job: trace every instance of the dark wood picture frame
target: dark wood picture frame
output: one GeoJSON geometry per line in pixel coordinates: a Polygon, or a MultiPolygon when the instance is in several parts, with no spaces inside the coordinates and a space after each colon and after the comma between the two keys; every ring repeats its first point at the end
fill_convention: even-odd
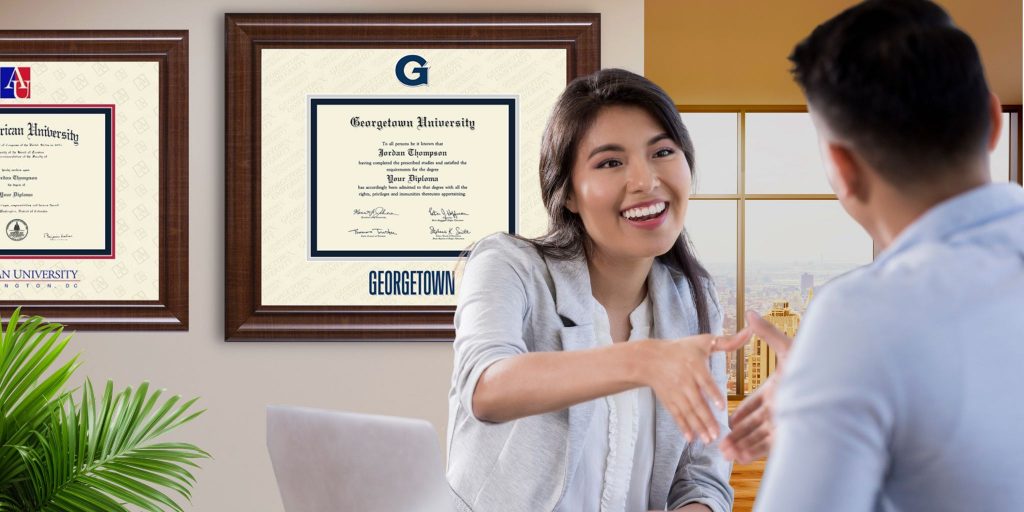
{"type": "Polygon", "coordinates": [[[314,341],[452,341],[454,337],[453,306],[268,306],[261,304],[260,133],[260,50],[267,48],[551,48],[568,50],[566,81],[600,69],[600,14],[226,14],[226,158],[225,339],[231,341],[309,340],[314,341]]]}
{"type": "Polygon", "coordinates": [[[49,321],[66,324],[70,329],[88,331],[169,331],[188,330],[188,30],[151,30],[143,31],[109,30],[96,31],[64,30],[58,31],[0,30],[0,61],[137,61],[156,62],[159,66],[159,165],[158,220],[159,226],[158,299],[141,301],[129,300],[50,301],[40,300],[14,302],[0,298],[0,307],[7,315],[14,307],[23,306],[22,314],[44,315],[49,321]]]}

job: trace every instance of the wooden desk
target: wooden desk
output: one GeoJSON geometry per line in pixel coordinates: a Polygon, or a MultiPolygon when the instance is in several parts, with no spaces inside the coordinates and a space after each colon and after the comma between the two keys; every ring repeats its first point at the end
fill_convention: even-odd
{"type": "MultiPolygon", "coordinates": [[[[760,484],[761,477],[765,467],[765,459],[761,459],[751,464],[734,464],[733,470],[730,482],[734,489],[735,495],[734,512],[751,512],[755,497],[760,484]]],[[[729,408],[730,414],[740,403],[736,401],[729,401],[729,408]]]]}

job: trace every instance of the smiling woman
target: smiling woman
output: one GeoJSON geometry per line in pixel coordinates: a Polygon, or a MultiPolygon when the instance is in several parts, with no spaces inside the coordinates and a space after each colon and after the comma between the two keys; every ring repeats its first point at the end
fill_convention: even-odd
{"type": "Polygon", "coordinates": [[[603,108],[579,143],[577,164],[573,168],[572,187],[566,201],[566,209],[581,216],[588,238],[592,243],[589,257],[594,258],[643,258],[667,253],[681,235],[690,188],[691,170],[680,144],[673,141],[651,114],[639,107],[615,105],[603,108]]]}
{"type": "Polygon", "coordinates": [[[745,330],[732,337],[721,336],[722,315],[707,273],[693,255],[683,229],[694,164],[693,146],[671,100],[659,87],[644,78],[622,70],[605,70],[571,82],[556,104],[542,141],[540,172],[542,197],[549,214],[549,232],[535,240],[498,233],[482,240],[472,250],[461,285],[456,314],[455,365],[449,401],[448,478],[461,511],[571,511],[675,509],[724,512],[732,508],[729,465],[719,453],[716,440],[727,432],[724,404],[725,368],[723,352],[736,349],[750,336],[745,330]]]}

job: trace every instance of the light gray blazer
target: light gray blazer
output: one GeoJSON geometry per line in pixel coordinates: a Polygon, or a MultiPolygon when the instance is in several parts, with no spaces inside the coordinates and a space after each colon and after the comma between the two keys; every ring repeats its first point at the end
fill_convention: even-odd
{"type": "MultiPolygon", "coordinates": [[[[498,359],[528,352],[589,349],[595,346],[593,300],[586,260],[560,261],[543,257],[531,244],[503,234],[487,236],[475,246],[465,268],[455,317],[454,368],[449,403],[447,475],[458,510],[480,512],[537,512],[554,510],[564,494],[569,477],[576,472],[595,403],[585,402],[563,410],[496,424],[477,420],[471,409],[473,393],[481,372],[498,359]]],[[[717,443],[686,442],[668,410],[655,401],[655,450],[649,500],[651,508],[676,508],[691,502],[704,503],[716,512],[726,512],[732,509],[733,492],[728,482],[732,465],[721,456],[717,443]]],[[[696,312],[687,280],[656,261],[648,278],[648,293],[653,309],[653,338],[674,339],[698,333],[696,312]]],[[[711,371],[724,394],[726,377],[724,353],[716,353],[710,360],[711,371]]],[[[721,333],[722,313],[712,290],[709,303],[712,333],[721,333]]],[[[726,412],[716,411],[722,438],[728,431],[726,412]]]]}

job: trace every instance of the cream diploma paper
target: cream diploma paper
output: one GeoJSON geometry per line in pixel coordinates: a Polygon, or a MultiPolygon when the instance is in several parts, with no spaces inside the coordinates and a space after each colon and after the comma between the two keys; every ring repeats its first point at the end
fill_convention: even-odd
{"type": "Polygon", "coordinates": [[[108,107],[36,108],[0,107],[0,223],[5,229],[4,236],[0,236],[0,255],[106,257],[114,256],[111,244],[111,220],[108,216],[108,181],[113,179],[107,150],[111,134],[110,117],[113,110],[108,107]]]}
{"type": "MultiPolygon", "coordinates": [[[[405,49],[264,49],[260,51],[260,229],[260,303],[264,305],[454,305],[457,297],[444,276],[455,276],[456,259],[347,259],[336,261],[311,259],[308,238],[309,201],[308,106],[309,96],[384,97],[517,97],[518,118],[518,233],[527,236],[540,235],[547,226],[547,214],[540,198],[538,171],[540,137],[555,102],[567,83],[567,51],[556,49],[405,49]],[[405,86],[396,79],[396,62],[412,53],[423,58],[429,71],[429,83],[416,87],[405,86]],[[428,294],[422,292],[440,281],[447,283],[428,294]]],[[[446,240],[444,248],[467,247],[474,241],[500,229],[497,224],[508,221],[504,203],[484,210],[493,212],[494,227],[481,227],[486,232],[474,232],[465,240],[446,240]]],[[[507,159],[486,159],[484,186],[507,187],[507,159]]],[[[336,197],[338,211],[349,215],[355,208],[344,203],[350,195],[336,197]]],[[[481,198],[507,196],[506,192],[481,190],[481,198]]]]}
{"type": "Polygon", "coordinates": [[[481,234],[515,229],[515,198],[509,192],[516,183],[515,98],[458,97],[335,98],[311,97],[311,254],[312,258],[406,257],[456,256],[481,234]]]}
{"type": "MultiPolygon", "coordinates": [[[[18,107],[45,105],[73,107],[87,105],[114,105],[114,139],[113,228],[114,258],[87,259],[71,256],[65,257],[0,259],[0,299],[7,301],[52,300],[81,301],[104,300],[157,300],[159,296],[159,110],[159,63],[120,61],[4,61],[3,66],[31,67],[31,95],[28,99],[2,100],[3,105],[18,107]]],[[[47,172],[63,171],[60,178],[50,177],[43,194],[61,194],[61,204],[71,209],[50,209],[51,216],[65,225],[58,234],[74,234],[76,240],[91,244],[102,224],[96,222],[95,206],[102,202],[99,174],[92,169],[93,157],[66,147],[76,167],[64,169],[53,166],[47,172]],[[79,209],[80,222],[70,220],[72,209],[79,209]],[[66,201],[84,201],[73,208],[66,201]],[[80,196],[76,199],[68,196],[73,190],[80,196]]],[[[79,144],[92,145],[91,126],[81,126],[79,144]]],[[[42,171],[38,165],[6,161],[0,165],[9,168],[31,168],[42,171]]],[[[30,221],[29,235],[50,230],[30,221]]],[[[46,121],[54,130],[65,121],[51,118],[46,121]]],[[[15,124],[0,116],[0,123],[15,124]]],[[[47,201],[55,203],[56,195],[47,201]]]]}

